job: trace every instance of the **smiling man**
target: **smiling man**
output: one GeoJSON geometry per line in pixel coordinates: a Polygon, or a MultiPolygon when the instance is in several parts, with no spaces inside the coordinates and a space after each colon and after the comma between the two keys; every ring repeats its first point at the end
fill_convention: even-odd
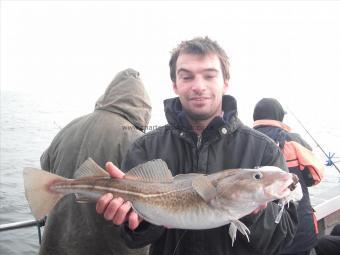
{"type": "Polygon", "coordinates": [[[193,127],[201,127],[195,130],[199,135],[215,116],[221,115],[222,111],[222,96],[226,93],[228,86],[228,80],[224,79],[223,75],[221,71],[221,66],[219,58],[212,53],[207,55],[201,55],[183,54],[179,56],[176,65],[176,77],[173,86],[174,92],[178,95],[183,108],[186,112],[188,120],[193,127]]]}
{"type": "MultiPolygon", "coordinates": [[[[219,45],[207,37],[203,38],[199,37],[180,43],[178,47],[173,50],[170,62],[170,73],[174,91],[179,97],[164,100],[165,112],[168,124],[144,135],[131,146],[127,154],[122,167],[124,171],[147,161],[160,158],[166,162],[173,175],[192,173],[200,173],[211,174],[225,169],[246,168],[254,168],[258,166],[277,166],[287,171],[287,167],[278,147],[267,137],[242,124],[237,115],[237,106],[236,101],[231,95],[225,95],[228,89],[229,73],[229,64],[227,55],[219,45]]],[[[297,222],[296,206],[293,204],[285,211],[278,225],[274,222],[279,210],[278,204],[269,203],[265,209],[239,219],[250,229],[250,242],[239,234],[233,246],[228,233],[229,225],[206,230],[194,230],[168,229],[162,226],[156,226],[140,219],[131,207],[131,203],[120,198],[113,199],[112,194],[106,194],[100,198],[97,204],[97,212],[103,214],[105,218],[116,224],[122,224],[123,237],[129,247],[136,248],[151,244],[149,253],[153,255],[194,254],[278,254],[282,247],[292,240],[297,222]]],[[[107,169],[113,177],[122,178],[124,173],[108,162],[107,169]]]]}

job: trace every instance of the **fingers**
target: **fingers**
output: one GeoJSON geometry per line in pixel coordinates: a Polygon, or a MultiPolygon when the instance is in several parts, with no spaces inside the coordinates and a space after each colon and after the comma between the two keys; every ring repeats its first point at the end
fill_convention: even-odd
{"type": "Polygon", "coordinates": [[[135,230],[139,225],[142,220],[135,211],[131,211],[128,217],[129,224],[129,228],[132,230],[135,230]]]}
{"type": "Polygon", "coordinates": [[[112,199],[113,199],[113,195],[110,193],[108,193],[100,197],[96,204],[96,210],[98,214],[100,214],[104,213],[104,211],[107,207],[112,199]]]}
{"type": "Polygon", "coordinates": [[[131,223],[129,221],[129,227],[131,225],[134,229],[138,227],[140,220],[138,219],[138,215],[133,211],[131,210],[132,206],[131,202],[127,201],[124,201],[121,197],[113,199],[113,197],[111,193],[107,193],[100,198],[97,203],[96,208],[97,213],[102,214],[106,220],[111,221],[115,224],[119,225],[123,223],[127,220],[132,221],[131,223]]]}
{"type": "MultiPolygon", "coordinates": [[[[131,202],[125,201],[121,198],[117,198],[113,199],[113,195],[110,193],[108,193],[99,198],[96,205],[96,210],[98,214],[103,214],[105,219],[113,222],[114,224],[119,225],[123,223],[127,220],[129,221],[129,228],[132,230],[136,229],[142,220],[138,217],[137,213],[130,209],[132,208],[131,202]]],[[[117,167],[111,162],[107,162],[105,166],[107,170],[111,177],[116,178],[123,178],[125,174],[117,167]]]]}
{"type": "Polygon", "coordinates": [[[263,203],[265,204],[260,204],[253,212],[253,214],[255,214],[261,211],[261,210],[266,208],[267,207],[267,203],[263,203]]]}
{"type": "Polygon", "coordinates": [[[104,215],[103,215],[106,220],[112,221],[116,224],[118,225],[118,223],[115,223],[114,219],[115,219],[118,209],[123,205],[124,201],[123,199],[119,197],[119,198],[112,199],[109,203],[106,209],[105,210],[104,215]]]}
{"type": "Polygon", "coordinates": [[[107,162],[105,166],[107,170],[111,177],[116,178],[123,178],[125,174],[117,167],[111,162],[107,162]]]}
{"type": "Polygon", "coordinates": [[[126,201],[118,208],[114,217],[113,222],[118,225],[119,225],[125,222],[128,218],[129,211],[131,210],[132,206],[130,202],[128,201],[126,201]]]}
{"type": "Polygon", "coordinates": [[[265,209],[267,207],[267,203],[263,203],[265,204],[261,204],[259,207],[260,210],[265,209]]]}

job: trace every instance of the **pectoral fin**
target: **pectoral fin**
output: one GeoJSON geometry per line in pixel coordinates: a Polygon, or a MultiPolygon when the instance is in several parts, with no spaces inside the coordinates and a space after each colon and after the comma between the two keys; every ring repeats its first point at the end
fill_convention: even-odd
{"type": "Polygon", "coordinates": [[[246,225],[240,221],[236,219],[235,220],[231,220],[231,222],[229,228],[229,236],[231,237],[232,243],[232,247],[233,245],[233,244],[236,239],[237,230],[238,230],[244,235],[245,235],[249,243],[249,238],[248,234],[250,234],[250,231],[246,225]]]}
{"type": "Polygon", "coordinates": [[[91,200],[87,197],[81,194],[76,193],[75,195],[76,199],[76,202],[79,203],[83,204],[84,203],[88,203],[93,201],[91,200]]]}
{"type": "Polygon", "coordinates": [[[100,196],[100,193],[89,193],[87,194],[75,193],[76,202],[79,203],[89,203],[94,202],[98,200],[100,196]]]}
{"type": "Polygon", "coordinates": [[[213,199],[215,198],[217,194],[217,190],[216,188],[211,182],[206,175],[202,175],[193,179],[192,184],[192,186],[197,193],[202,197],[204,201],[208,203],[213,199]]]}

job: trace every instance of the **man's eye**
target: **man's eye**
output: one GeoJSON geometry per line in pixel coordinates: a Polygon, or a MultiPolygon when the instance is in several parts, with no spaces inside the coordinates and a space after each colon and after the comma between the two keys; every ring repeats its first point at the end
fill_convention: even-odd
{"type": "Polygon", "coordinates": [[[185,76],[181,78],[184,80],[191,80],[193,78],[190,76],[185,76]]]}
{"type": "Polygon", "coordinates": [[[217,76],[213,75],[208,75],[204,77],[207,79],[213,79],[217,76]]]}

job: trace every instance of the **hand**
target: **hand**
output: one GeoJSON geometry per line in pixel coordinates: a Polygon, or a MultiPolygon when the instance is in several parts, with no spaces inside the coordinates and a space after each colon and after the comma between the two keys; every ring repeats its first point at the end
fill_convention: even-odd
{"type": "Polygon", "coordinates": [[[256,214],[261,211],[261,210],[266,208],[267,207],[267,203],[263,203],[265,204],[260,204],[259,207],[256,208],[252,213],[252,214],[256,214]]]}
{"type": "MultiPolygon", "coordinates": [[[[142,220],[138,216],[137,214],[132,208],[131,202],[125,201],[120,197],[114,199],[112,193],[107,193],[99,198],[96,205],[96,210],[98,214],[102,214],[106,220],[112,221],[115,225],[120,225],[127,221],[129,222],[129,228],[132,230],[136,229],[142,220]]],[[[106,162],[106,169],[113,178],[123,178],[125,174],[118,168],[111,163],[113,162],[106,162]]]]}

